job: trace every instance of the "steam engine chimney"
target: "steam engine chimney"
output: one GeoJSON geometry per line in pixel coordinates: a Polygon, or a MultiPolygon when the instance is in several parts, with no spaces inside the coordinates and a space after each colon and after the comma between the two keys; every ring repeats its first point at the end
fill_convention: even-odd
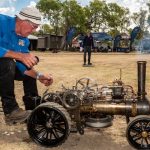
{"type": "Polygon", "coordinates": [[[146,63],[148,62],[144,61],[137,61],[138,76],[138,94],[137,92],[138,96],[138,99],[141,100],[145,100],[145,96],[147,93],[145,91],[145,86],[146,72],[146,63]]]}

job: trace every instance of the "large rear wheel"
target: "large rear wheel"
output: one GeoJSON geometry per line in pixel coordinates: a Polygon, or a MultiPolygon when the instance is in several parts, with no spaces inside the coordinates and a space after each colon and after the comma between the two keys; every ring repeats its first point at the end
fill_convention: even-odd
{"type": "Polygon", "coordinates": [[[69,135],[71,126],[71,120],[69,115],[65,108],[62,106],[56,103],[52,102],[47,102],[38,106],[31,114],[31,115],[28,120],[27,125],[27,129],[31,139],[42,146],[47,147],[54,147],[62,144],[66,140],[69,135]]]}

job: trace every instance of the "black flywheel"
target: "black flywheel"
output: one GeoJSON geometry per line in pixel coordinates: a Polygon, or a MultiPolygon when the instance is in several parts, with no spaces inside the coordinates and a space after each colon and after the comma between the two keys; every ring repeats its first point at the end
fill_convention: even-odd
{"type": "Polygon", "coordinates": [[[136,117],[128,124],[128,126],[126,132],[127,139],[130,145],[135,148],[137,149],[144,150],[150,150],[150,117],[148,116],[142,116],[144,115],[136,117]]]}
{"type": "Polygon", "coordinates": [[[47,102],[38,106],[31,114],[31,115],[28,120],[27,125],[27,129],[31,139],[42,146],[47,147],[54,147],[62,144],[66,140],[69,135],[71,126],[71,120],[67,111],[60,105],[56,103],[52,102],[47,102]]]}

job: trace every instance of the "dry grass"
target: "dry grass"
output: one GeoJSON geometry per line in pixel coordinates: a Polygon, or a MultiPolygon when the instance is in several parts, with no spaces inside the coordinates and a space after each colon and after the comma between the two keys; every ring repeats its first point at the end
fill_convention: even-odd
{"type": "MultiPolygon", "coordinates": [[[[83,59],[83,54],[81,53],[59,53],[55,54],[51,53],[48,52],[44,53],[37,52],[36,55],[40,57],[40,62],[37,68],[39,71],[51,73],[53,75],[54,79],[54,84],[49,88],[52,90],[58,90],[58,88],[60,88],[62,83],[69,87],[75,84],[76,80],[77,80],[83,77],[89,77],[94,79],[100,84],[104,84],[112,81],[117,78],[120,78],[120,69],[122,69],[122,80],[127,84],[128,84],[132,85],[135,89],[136,91],[137,87],[137,63],[135,63],[139,60],[146,60],[147,62],[147,91],[149,91],[150,83],[150,55],[146,54],[135,54],[128,53],[130,54],[119,53],[121,54],[111,53],[106,54],[98,53],[93,53],[92,58],[92,62],[94,65],[94,67],[82,67],[83,59]]],[[[39,87],[40,92],[41,92],[46,88],[39,84],[40,89],[39,87]]]]}
{"type": "MultiPolygon", "coordinates": [[[[139,60],[147,60],[147,73],[146,86],[146,90],[149,95],[150,87],[150,55],[146,54],[141,54],[131,53],[127,54],[121,53],[92,53],[92,62],[94,65],[94,67],[82,67],[83,59],[83,53],[69,53],[71,52],[66,53],[62,52],[58,53],[44,52],[32,52],[40,58],[40,62],[36,68],[39,71],[52,74],[54,79],[54,84],[48,89],[51,91],[61,90],[61,84],[63,84],[67,87],[72,87],[78,79],[85,77],[89,77],[94,79],[100,84],[104,84],[112,81],[117,78],[120,79],[120,69],[122,69],[122,79],[125,83],[130,85],[134,87],[135,91],[137,90],[137,66],[136,62],[139,60]]],[[[96,134],[90,134],[90,136],[94,135],[93,140],[95,147],[86,147],[86,139],[88,139],[87,135],[83,138],[79,136],[75,137],[74,135],[70,137],[66,143],[61,147],[55,149],[61,150],[62,149],[84,149],[84,145],[86,149],[93,149],[97,150],[102,145],[107,149],[112,150],[107,148],[107,144],[103,145],[104,144],[99,145],[98,140],[95,146],[95,143],[97,138],[97,134],[100,134],[106,138],[103,134],[108,135],[111,140],[115,143],[114,148],[120,148],[120,144],[124,145],[123,149],[126,150],[131,149],[126,141],[125,134],[125,129],[126,125],[122,118],[118,118],[114,121],[118,122],[108,129],[109,130],[105,129],[101,132],[96,134]],[[69,144],[71,143],[75,143],[77,145],[69,144]]],[[[25,130],[25,125],[13,126],[10,127],[5,125],[3,119],[0,124],[0,149],[11,150],[43,150],[46,148],[42,148],[31,142],[28,138],[27,132],[25,130]],[[7,131],[10,135],[3,134],[7,131]],[[12,131],[15,134],[11,134],[12,131]]],[[[17,99],[21,107],[23,107],[22,98],[23,95],[22,84],[21,82],[15,82],[15,90],[17,99]]],[[[39,93],[41,96],[47,88],[38,82],[39,93]]],[[[2,118],[2,114],[0,117],[2,118]]]]}

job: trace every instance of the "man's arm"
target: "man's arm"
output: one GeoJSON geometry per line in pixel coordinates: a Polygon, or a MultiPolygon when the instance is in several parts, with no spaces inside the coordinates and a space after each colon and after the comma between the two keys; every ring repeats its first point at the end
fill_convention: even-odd
{"type": "Polygon", "coordinates": [[[83,40],[83,49],[85,47],[86,41],[86,35],[83,40]]]}
{"type": "Polygon", "coordinates": [[[35,65],[37,64],[37,60],[35,56],[29,53],[23,53],[11,51],[10,50],[5,53],[4,57],[12,58],[23,63],[24,64],[29,68],[31,68],[35,65]]]}
{"type": "Polygon", "coordinates": [[[92,49],[94,49],[94,40],[92,36],[92,42],[91,40],[92,45],[92,49]]]}
{"type": "MultiPolygon", "coordinates": [[[[20,64],[21,66],[21,63],[25,65],[29,68],[34,68],[32,67],[38,63],[36,62],[38,62],[36,57],[33,55],[29,53],[24,53],[16,52],[8,50],[5,50],[5,48],[3,53],[4,54],[0,53],[0,57],[4,57],[11,58],[21,62],[20,64]]],[[[36,79],[37,79],[46,86],[48,86],[52,84],[53,82],[53,77],[51,75],[47,74],[43,74],[39,75],[39,73],[33,69],[27,70],[25,68],[24,74],[36,79]]],[[[18,63],[19,66],[19,62],[18,63]]]]}

